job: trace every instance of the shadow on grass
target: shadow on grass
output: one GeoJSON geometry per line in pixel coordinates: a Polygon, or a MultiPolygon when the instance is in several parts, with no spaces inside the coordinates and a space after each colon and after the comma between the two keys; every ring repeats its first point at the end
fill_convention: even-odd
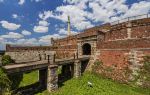
{"type": "Polygon", "coordinates": [[[15,94],[24,95],[35,95],[35,94],[43,92],[45,89],[46,91],[46,87],[44,87],[40,86],[40,83],[38,82],[35,83],[24,87],[17,88],[19,89],[14,90],[12,95],[17,95],[15,94]]]}
{"type": "Polygon", "coordinates": [[[58,87],[60,87],[64,86],[64,82],[65,82],[71,79],[72,78],[74,77],[70,76],[72,75],[66,76],[59,74],[58,77],[58,87]]]}

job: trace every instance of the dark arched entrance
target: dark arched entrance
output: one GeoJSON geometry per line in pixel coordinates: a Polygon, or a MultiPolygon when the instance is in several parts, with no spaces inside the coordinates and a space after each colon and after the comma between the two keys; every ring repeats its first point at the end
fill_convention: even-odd
{"type": "Polygon", "coordinates": [[[91,55],[91,45],[89,43],[85,43],[82,47],[83,56],[84,55],[91,55]]]}

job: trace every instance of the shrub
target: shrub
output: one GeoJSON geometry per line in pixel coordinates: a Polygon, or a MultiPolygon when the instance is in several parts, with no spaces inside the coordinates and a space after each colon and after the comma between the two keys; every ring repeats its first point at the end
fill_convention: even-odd
{"type": "Polygon", "coordinates": [[[9,55],[6,55],[2,56],[2,65],[6,65],[14,62],[9,55]]]}
{"type": "Polygon", "coordinates": [[[141,68],[140,75],[139,76],[141,81],[143,82],[142,85],[144,88],[150,88],[150,56],[145,56],[144,59],[143,67],[141,68]]]}
{"type": "Polygon", "coordinates": [[[102,61],[96,60],[93,65],[92,67],[92,71],[95,72],[97,71],[97,69],[101,68],[103,63],[102,61]]]}
{"type": "Polygon", "coordinates": [[[8,75],[9,80],[12,82],[11,89],[13,90],[19,87],[19,85],[23,78],[23,74],[22,73],[18,73],[16,74],[8,75]]]}
{"type": "Polygon", "coordinates": [[[0,68],[0,95],[7,95],[5,94],[10,95],[9,92],[10,94],[10,86],[11,82],[10,81],[6,74],[2,68],[0,68]]]}

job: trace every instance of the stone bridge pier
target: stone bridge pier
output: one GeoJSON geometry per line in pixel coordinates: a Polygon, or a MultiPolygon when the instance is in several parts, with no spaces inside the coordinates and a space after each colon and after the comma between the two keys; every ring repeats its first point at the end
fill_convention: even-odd
{"type": "MultiPolygon", "coordinates": [[[[54,91],[58,89],[58,80],[59,82],[58,77],[58,71],[57,73],[58,69],[58,65],[50,65],[49,67],[48,65],[47,74],[47,90],[50,92],[54,91]]],[[[73,77],[78,78],[81,76],[81,61],[79,60],[75,60],[74,63],[65,65],[62,65],[62,75],[64,75],[64,77],[71,77],[69,76],[73,77]]],[[[43,78],[43,81],[41,78],[41,83],[45,83],[46,82],[43,78]]],[[[40,72],[42,73],[43,71],[43,73],[46,72],[44,70],[40,72]]]]}
{"type": "Polygon", "coordinates": [[[6,71],[8,74],[23,73],[36,70],[39,70],[39,84],[40,82],[39,87],[41,88],[45,88],[50,92],[54,91],[58,89],[58,84],[59,80],[58,78],[59,76],[58,71],[58,67],[61,66],[62,66],[62,70],[61,72],[64,77],[65,79],[66,77],[65,81],[67,78],[67,80],[73,77],[77,78],[81,76],[81,73],[82,69],[81,71],[82,67],[81,69],[83,63],[81,62],[84,60],[90,59],[88,58],[90,57],[80,58],[76,57],[75,59],[75,57],[70,59],[65,59],[59,60],[61,59],[55,59],[54,54],[50,54],[52,55],[47,55],[47,57],[41,57],[41,54],[39,57],[40,60],[36,61],[29,62],[31,61],[24,63],[15,63],[17,64],[3,66],[3,67],[6,71]]]}

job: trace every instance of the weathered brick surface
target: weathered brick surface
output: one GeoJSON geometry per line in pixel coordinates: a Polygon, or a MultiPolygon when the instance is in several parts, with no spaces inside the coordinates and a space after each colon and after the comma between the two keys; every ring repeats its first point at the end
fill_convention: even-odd
{"type": "Polygon", "coordinates": [[[125,49],[140,48],[150,48],[150,39],[146,38],[143,38],[139,39],[129,39],[125,40],[111,41],[103,42],[99,43],[99,41],[97,44],[99,49],[125,49]]]}
{"type": "Polygon", "coordinates": [[[106,33],[105,38],[106,41],[112,40],[123,39],[127,38],[127,30],[125,29],[120,29],[116,30],[112,30],[106,33]]]}
{"type": "Polygon", "coordinates": [[[148,25],[144,26],[132,27],[132,35],[131,33],[132,37],[133,38],[137,38],[150,37],[150,26],[146,26],[148,25]]]}
{"type": "Polygon", "coordinates": [[[105,64],[103,65],[109,66],[113,66],[111,65],[117,66],[115,67],[119,69],[127,64],[128,64],[128,58],[127,53],[130,51],[126,50],[122,51],[118,50],[108,50],[104,51],[106,50],[101,50],[99,57],[99,61],[100,60],[105,64]]]}

